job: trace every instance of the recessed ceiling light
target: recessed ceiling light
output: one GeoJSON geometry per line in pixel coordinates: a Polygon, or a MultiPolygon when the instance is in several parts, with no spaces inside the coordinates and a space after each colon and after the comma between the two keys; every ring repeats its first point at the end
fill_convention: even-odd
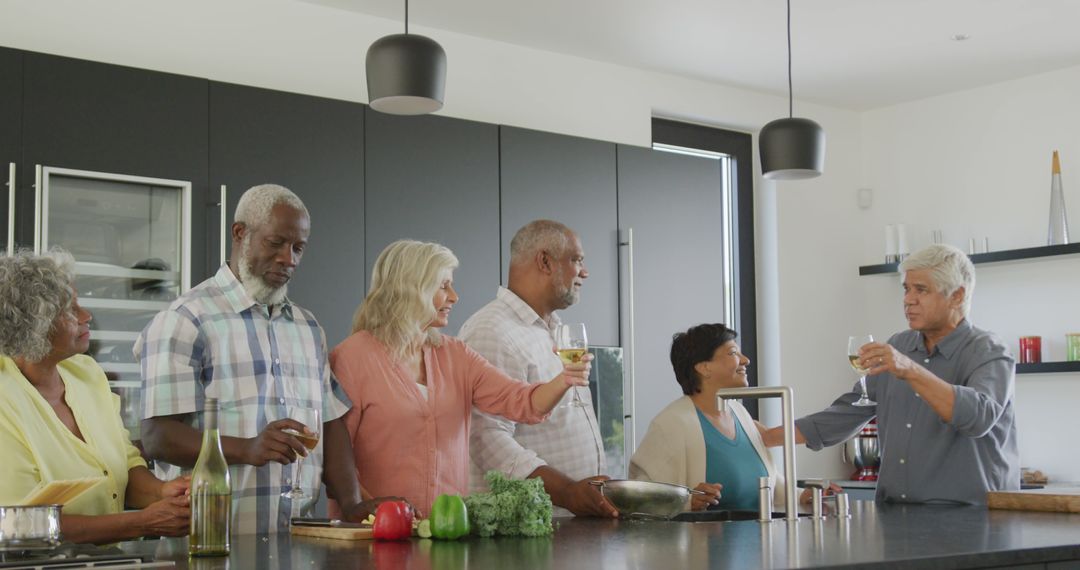
{"type": "Polygon", "coordinates": [[[964,34],[960,33],[962,34],[954,34],[951,38],[952,40],[957,41],[965,41],[971,38],[972,37],[968,34],[964,34]]]}

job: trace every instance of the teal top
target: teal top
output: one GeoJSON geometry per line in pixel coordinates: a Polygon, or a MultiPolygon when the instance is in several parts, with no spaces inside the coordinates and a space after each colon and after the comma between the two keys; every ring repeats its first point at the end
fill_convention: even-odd
{"type": "Polygon", "coordinates": [[[696,409],[703,433],[706,451],[706,482],[723,484],[719,505],[709,507],[715,509],[742,510],[754,510],[758,508],[759,494],[759,478],[768,475],[765,465],[738,420],[734,421],[736,430],[735,439],[730,439],[721,433],[700,410],[696,409]]]}

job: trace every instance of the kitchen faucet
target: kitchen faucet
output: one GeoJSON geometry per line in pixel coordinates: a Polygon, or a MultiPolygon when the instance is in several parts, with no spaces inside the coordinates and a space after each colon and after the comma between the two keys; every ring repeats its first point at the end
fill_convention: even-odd
{"type": "Polygon", "coordinates": [[[716,394],[718,405],[722,407],[725,399],[748,399],[781,398],[783,433],[784,431],[783,450],[785,485],[785,519],[789,522],[797,521],[798,514],[796,488],[796,475],[794,449],[795,445],[793,409],[793,397],[791,388],[786,386],[777,386],[773,387],[754,387],[724,388],[717,390],[716,394]]]}

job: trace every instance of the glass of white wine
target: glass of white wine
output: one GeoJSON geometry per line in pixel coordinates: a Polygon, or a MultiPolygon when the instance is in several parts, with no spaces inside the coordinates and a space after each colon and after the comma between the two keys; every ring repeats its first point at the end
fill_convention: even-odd
{"type": "Polygon", "coordinates": [[[848,342],[848,357],[850,365],[859,376],[861,391],[861,397],[851,405],[858,406],[873,406],[878,404],[869,398],[866,387],[866,376],[869,370],[862,367],[859,360],[859,349],[864,345],[875,341],[871,335],[864,335],[850,336],[848,342]]]}
{"type": "MultiPolygon", "coordinates": [[[[566,364],[579,363],[586,353],[588,347],[586,331],[584,323],[565,323],[559,325],[556,331],[556,349],[561,360],[566,364]]],[[[577,386],[572,386],[571,390],[573,394],[572,401],[566,406],[581,407],[589,405],[580,398],[577,386]]]]}
{"type": "MultiPolygon", "coordinates": [[[[319,410],[311,408],[288,408],[289,417],[307,426],[307,432],[303,433],[291,428],[285,429],[281,432],[295,437],[309,452],[315,449],[320,439],[321,425],[319,410]]],[[[313,499],[312,495],[308,494],[301,486],[301,469],[304,456],[298,454],[294,467],[294,474],[292,487],[280,494],[284,497],[294,500],[304,500],[313,499]]]]}

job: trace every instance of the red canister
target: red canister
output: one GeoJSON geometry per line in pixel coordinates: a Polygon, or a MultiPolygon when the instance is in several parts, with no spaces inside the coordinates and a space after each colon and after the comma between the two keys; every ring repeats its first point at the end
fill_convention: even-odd
{"type": "Polygon", "coordinates": [[[1020,363],[1037,363],[1041,362],[1041,336],[1025,336],[1020,338],[1020,363]]]}

